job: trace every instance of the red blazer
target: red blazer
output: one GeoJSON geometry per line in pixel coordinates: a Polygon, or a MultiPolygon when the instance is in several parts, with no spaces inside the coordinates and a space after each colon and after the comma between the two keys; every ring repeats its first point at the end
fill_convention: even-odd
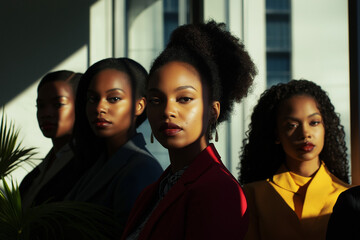
{"type": "MultiPolygon", "coordinates": [[[[168,192],[161,201],[148,220],[139,236],[139,240],[151,239],[156,240],[167,239],[171,240],[182,239],[243,239],[248,227],[247,203],[243,192],[238,182],[231,174],[222,163],[218,154],[213,144],[211,144],[204,150],[198,156],[183,174],[176,184],[168,192]]],[[[122,239],[124,239],[136,229],[147,215],[157,201],[160,181],[170,172],[168,167],[158,181],[145,188],[137,199],[128,219],[127,225],[123,234],[122,239]]]]}

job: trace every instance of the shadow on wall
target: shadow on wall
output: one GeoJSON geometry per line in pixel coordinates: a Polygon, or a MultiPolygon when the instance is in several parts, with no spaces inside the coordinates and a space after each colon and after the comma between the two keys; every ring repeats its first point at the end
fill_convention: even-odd
{"type": "Polygon", "coordinates": [[[89,14],[90,6],[97,0],[81,0],[77,1],[69,0],[15,0],[13,1],[2,1],[0,4],[0,27],[1,31],[0,40],[0,106],[5,104],[45,74],[52,68],[61,62],[82,46],[89,43],[89,14]]]}

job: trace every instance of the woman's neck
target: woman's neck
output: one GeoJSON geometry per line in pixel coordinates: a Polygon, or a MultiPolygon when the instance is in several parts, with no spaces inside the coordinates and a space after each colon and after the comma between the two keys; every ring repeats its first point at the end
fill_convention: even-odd
{"type": "Polygon", "coordinates": [[[136,130],[134,129],[133,131],[129,131],[127,134],[123,134],[118,136],[115,136],[111,138],[106,139],[106,141],[107,157],[109,158],[115,154],[124,144],[136,134],[136,130]]]}
{"type": "Polygon", "coordinates": [[[208,141],[202,140],[204,141],[198,141],[183,148],[177,149],[168,149],[171,166],[171,169],[173,173],[177,172],[177,171],[182,169],[186,166],[188,166],[191,164],[198,154],[202,152],[208,145],[208,141]]]}
{"type": "Polygon", "coordinates": [[[54,138],[52,139],[53,147],[55,153],[59,152],[60,149],[68,143],[69,143],[70,139],[71,139],[71,135],[67,135],[59,138],[54,138]]]}
{"type": "Polygon", "coordinates": [[[292,172],[301,176],[307,177],[311,177],[312,176],[317,172],[320,167],[320,161],[319,159],[317,160],[307,161],[287,160],[286,161],[286,165],[288,169],[292,172]]]}

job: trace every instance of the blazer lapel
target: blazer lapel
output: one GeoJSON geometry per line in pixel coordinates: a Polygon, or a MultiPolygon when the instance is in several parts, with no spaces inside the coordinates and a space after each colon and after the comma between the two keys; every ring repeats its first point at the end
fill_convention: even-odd
{"type": "MultiPolygon", "coordinates": [[[[155,207],[155,208],[140,234],[139,236],[139,240],[142,239],[147,239],[147,236],[149,236],[154,226],[161,217],[166,211],[184,192],[186,188],[185,189],[184,183],[181,177],[178,181],[169,191],[159,203],[154,203],[159,205],[153,207],[155,207]]],[[[166,176],[169,171],[169,167],[168,167],[161,178],[159,180],[157,186],[153,189],[153,193],[155,194],[151,195],[154,197],[159,195],[158,191],[161,180],[166,176]]],[[[146,210],[148,209],[144,209],[142,210],[146,210]]],[[[184,173],[185,174],[186,170],[184,173]]]]}
{"type": "Polygon", "coordinates": [[[119,171],[123,170],[124,167],[131,158],[131,157],[135,152],[144,151],[136,145],[141,145],[145,143],[143,139],[141,134],[137,134],[135,137],[130,140],[125,144],[109,159],[104,163],[96,164],[92,167],[88,174],[86,175],[82,181],[83,187],[79,192],[78,197],[75,199],[78,200],[85,201],[96,195],[98,191],[105,189],[108,184],[111,180],[119,171]]]}
{"type": "MultiPolygon", "coordinates": [[[[158,222],[162,215],[166,213],[167,209],[179,199],[183,195],[187,188],[187,185],[192,183],[199,177],[215,162],[221,164],[220,158],[213,145],[214,144],[210,144],[204,151],[202,151],[190,165],[177,182],[169,191],[159,203],[158,205],[151,215],[140,234],[139,239],[147,239],[155,225],[158,222]]],[[[167,168],[162,177],[157,183],[160,183],[163,177],[167,175],[170,167],[167,168]]],[[[158,186],[155,190],[158,190],[158,186]]]]}

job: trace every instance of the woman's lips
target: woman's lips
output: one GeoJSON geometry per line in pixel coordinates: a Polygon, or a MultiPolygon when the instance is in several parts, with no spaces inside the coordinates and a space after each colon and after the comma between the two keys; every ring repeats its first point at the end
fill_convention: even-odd
{"type": "Polygon", "coordinates": [[[40,126],[40,129],[44,131],[48,131],[52,130],[57,127],[57,124],[46,122],[44,124],[43,122],[40,126]]]}
{"type": "Polygon", "coordinates": [[[310,152],[314,149],[315,145],[309,142],[306,143],[301,146],[301,150],[305,151],[306,152],[310,152]]]}
{"type": "Polygon", "coordinates": [[[93,121],[94,125],[98,128],[104,128],[108,127],[111,123],[112,122],[105,120],[107,119],[99,118],[93,121]]]}
{"type": "Polygon", "coordinates": [[[164,133],[167,136],[174,136],[179,132],[183,130],[177,125],[173,123],[164,123],[160,126],[159,131],[164,133]]]}

